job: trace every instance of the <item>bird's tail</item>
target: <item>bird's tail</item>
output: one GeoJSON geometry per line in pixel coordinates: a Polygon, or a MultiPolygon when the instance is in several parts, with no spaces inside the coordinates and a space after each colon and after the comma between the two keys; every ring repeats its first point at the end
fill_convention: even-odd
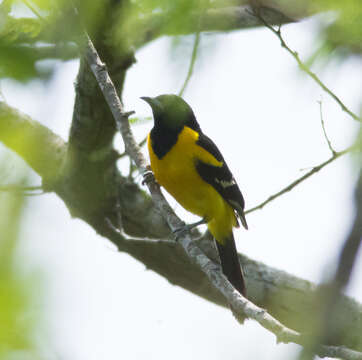
{"type": "Polygon", "coordinates": [[[227,239],[224,240],[223,243],[216,241],[217,246],[221,262],[222,270],[224,274],[233,286],[245,297],[247,296],[246,291],[246,287],[243,273],[238,257],[235,244],[234,238],[232,232],[231,232],[227,239]]]}

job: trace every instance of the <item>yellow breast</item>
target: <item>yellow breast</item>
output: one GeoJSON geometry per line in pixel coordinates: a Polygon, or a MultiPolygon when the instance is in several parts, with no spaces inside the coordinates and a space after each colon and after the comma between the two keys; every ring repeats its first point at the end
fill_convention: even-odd
{"type": "Polygon", "coordinates": [[[178,141],[161,160],[154,153],[152,147],[152,141],[149,134],[148,139],[148,148],[150,156],[151,166],[157,181],[187,210],[210,221],[215,218],[228,222],[222,226],[230,230],[235,223],[235,217],[232,209],[214,188],[203,180],[198,173],[196,169],[196,162],[200,160],[206,163],[216,166],[221,166],[223,165],[208,152],[196,144],[199,134],[188,127],[184,127],[183,131],[179,134],[178,141]]]}

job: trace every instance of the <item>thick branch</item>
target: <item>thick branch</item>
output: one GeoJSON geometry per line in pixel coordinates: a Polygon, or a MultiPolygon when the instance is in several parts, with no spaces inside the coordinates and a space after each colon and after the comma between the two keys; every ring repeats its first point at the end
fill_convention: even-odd
{"type": "MultiPolygon", "coordinates": [[[[250,13],[251,8],[247,5],[241,6],[234,6],[219,8],[211,8],[201,13],[194,13],[184,22],[183,26],[177,28],[170,26],[170,19],[167,13],[154,14],[139,21],[138,29],[141,29],[133,45],[138,48],[160,36],[166,35],[170,36],[177,35],[185,35],[199,32],[222,31],[229,31],[257,27],[263,25],[261,21],[250,13]]],[[[262,12],[264,18],[268,19],[268,23],[277,25],[290,23],[296,21],[282,13],[282,12],[272,8],[262,7],[260,11],[262,12]]]]}
{"type": "Polygon", "coordinates": [[[17,153],[21,157],[38,173],[47,181],[54,181],[57,177],[62,168],[63,163],[66,151],[66,146],[64,141],[46,127],[34,121],[24,114],[10,107],[3,102],[0,102],[0,139],[4,144],[17,153]],[[44,151],[46,149],[51,151],[44,151]]]}

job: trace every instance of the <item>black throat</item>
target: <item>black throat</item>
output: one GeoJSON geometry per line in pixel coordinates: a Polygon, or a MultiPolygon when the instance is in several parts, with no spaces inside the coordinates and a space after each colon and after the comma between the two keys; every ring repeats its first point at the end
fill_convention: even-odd
{"type": "Polygon", "coordinates": [[[158,158],[161,159],[165,156],[176,143],[179,135],[183,129],[176,130],[171,130],[164,127],[155,125],[150,133],[151,144],[153,151],[158,158]]]}
{"type": "Polygon", "coordinates": [[[200,134],[202,133],[201,129],[193,113],[190,113],[188,118],[183,127],[174,129],[167,127],[163,126],[161,121],[158,119],[155,120],[155,124],[150,134],[152,148],[156,156],[161,159],[166,155],[177,142],[179,134],[181,133],[185,125],[200,134]]]}

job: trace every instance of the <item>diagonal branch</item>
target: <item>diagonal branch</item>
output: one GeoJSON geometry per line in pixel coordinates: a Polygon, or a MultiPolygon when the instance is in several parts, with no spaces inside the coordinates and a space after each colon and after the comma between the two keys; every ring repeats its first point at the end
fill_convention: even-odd
{"type": "Polygon", "coordinates": [[[16,193],[20,194],[24,196],[36,196],[44,194],[48,192],[49,191],[44,190],[42,186],[23,186],[15,185],[11,184],[13,185],[6,185],[0,186],[0,192],[9,192],[16,193]]]}
{"type": "Polygon", "coordinates": [[[277,198],[290,191],[302,182],[313,175],[318,172],[332,162],[351,151],[353,147],[351,147],[339,152],[335,152],[330,158],[319,165],[314,167],[309,171],[305,174],[294,181],[293,182],[276,193],[270,196],[265,200],[256,206],[245,211],[245,214],[247,214],[263,208],[266,205],[277,198]]]}
{"type": "Polygon", "coordinates": [[[200,34],[198,31],[195,35],[195,38],[192,53],[189,67],[188,72],[182,87],[178,95],[182,97],[185,90],[190,80],[193,73],[195,63],[197,56],[198,49],[200,41],[200,34]]]}
{"type": "MultiPolygon", "coordinates": [[[[148,187],[155,205],[158,207],[172,230],[178,228],[182,223],[165,200],[158,186],[151,175],[146,170],[146,161],[140,152],[131,131],[127,116],[118,97],[116,90],[110,78],[89,37],[87,35],[87,43],[86,54],[87,60],[102,90],[108,104],[112,107],[111,111],[120,130],[125,144],[126,150],[141,172],[144,176],[144,180],[148,187]]],[[[191,260],[199,266],[213,285],[225,298],[235,311],[242,316],[246,315],[255,320],[264,327],[269,330],[277,336],[278,341],[283,342],[294,342],[303,345],[306,343],[305,337],[297,332],[286,327],[273,317],[265,310],[258,307],[239,294],[227,280],[222,273],[219,266],[210,260],[200,249],[191,238],[190,234],[186,233],[179,236],[179,242],[191,260]]],[[[343,347],[335,347],[322,345],[317,350],[317,354],[322,357],[340,357],[346,359],[362,359],[362,353],[357,352],[343,347]]]]}
{"type": "Polygon", "coordinates": [[[128,154],[135,162],[139,169],[143,174],[146,170],[146,162],[141,153],[140,148],[130,131],[128,117],[134,112],[127,113],[123,111],[123,106],[119,98],[115,87],[109,75],[105,64],[100,59],[96,50],[87,34],[85,32],[86,48],[86,52],[85,53],[86,59],[93,73],[94,74],[106,100],[114,118],[119,131],[124,139],[125,146],[125,150],[128,154]]]}
{"type": "Polygon", "coordinates": [[[333,155],[337,154],[336,153],[328,136],[325,127],[324,119],[323,117],[322,100],[318,101],[320,113],[320,117],[322,129],[323,131],[324,137],[327,143],[328,147],[332,154],[333,155]]]}
{"type": "Polygon", "coordinates": [[[301,70],[311,77],[318,85],[338,103],[342,110],[352,117],[355,121],[362,121],[362,119],[350,110],[334,92],[325,85],[315,73],[311,71],[307,65],[301,60],[297,52],[292,50],[287,44],[281,33],[281,23],[277,30],[268,22],[260,12],[259,9],[255,9],[252,13],[257,18],[269,29],[279,38],[282,47],[285,48],[288,53],[295,59],[299,66],[301,70]]]}

